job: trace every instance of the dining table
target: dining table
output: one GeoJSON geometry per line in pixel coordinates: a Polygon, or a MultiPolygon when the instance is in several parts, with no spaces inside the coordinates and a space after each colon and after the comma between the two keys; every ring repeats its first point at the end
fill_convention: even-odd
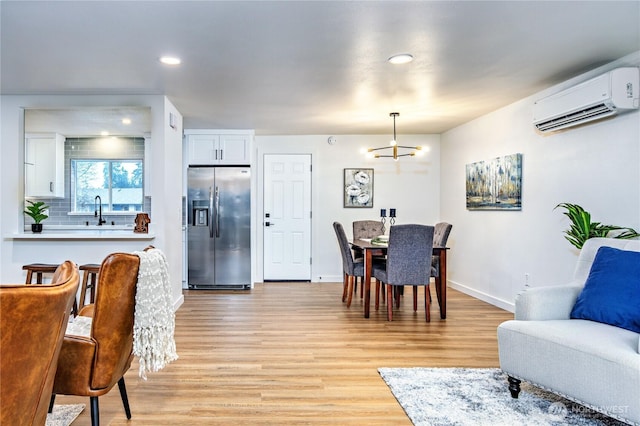
{"type": "MultiPolygon", "coordinates": [[[[382,256],[386,255],[388,245],[383,243],[374,243],[369,239],[355,239],[350,243],[352,248],[360,249],[364,254],[364,317],[369,319],[370,313],[370,294],[373,258],[375,256],[382,256]]],[[[439,277],[435,279],[436,294],[440,309],[440,315],[441,319],[446,319],[446,292],[447,288],[446,279],[447,267],[446,269],[448,247],[433,246],[433,255],[438,257],[439,277]]],[[[431,258],[427,260],[431,263],[431,258]]]]}

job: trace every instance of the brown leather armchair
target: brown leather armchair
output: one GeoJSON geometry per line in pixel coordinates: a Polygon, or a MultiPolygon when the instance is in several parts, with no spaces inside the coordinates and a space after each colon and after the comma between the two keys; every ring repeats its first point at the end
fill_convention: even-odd
{"type": "Polygon", "coordinates": [[[102,263],[98,277],[98,289],[95,304],[85,306],[79,313],[80,316],[92,316],[91,336],[65,335],[61,350],[51,398],[52,406],[56,394],[90,396],[92,425],[99,425],[99,412],[98,397],[109,392],[117,382],[127,418],[131,417],[123,374],[130,368],[132,359],[135,298],[139,264],[139,257],[133,254],[115,253],[108,255],[102,263]]]}
{"type": "Polygon", "coordinates": [[[76,265],[70,261],[66,261],[58,267],[50,284],[38,285],[27,285],[21,284],[0,286],[0,412],[0,424],[16,426],[25,425],[44,425],[45,423],[58,360],[64,335],[79,283],[79,275],[76,265]]]}

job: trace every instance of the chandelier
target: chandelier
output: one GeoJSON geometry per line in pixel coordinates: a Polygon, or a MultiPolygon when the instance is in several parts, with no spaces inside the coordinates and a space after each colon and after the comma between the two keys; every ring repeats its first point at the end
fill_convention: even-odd
{"type": "Polygon", "coordinates": [[[422,155],[424,152],[421,146],[405,146],[397,144],[396,133],[396,117],[401,114],[398,112],[392,112],[389,114],[393,119],[393,140],[390,141],[390,145],[388,146],[376,148],[368,148],[366,152],[368,158],[380,158],[384,157],[393,158],[396,162],[399,157],[422,155]],[[386,150],[388,149],[392,149],[392,154],[381,154],[375,153],[373,151],[386,150]],[[401,152],[398,150],[411,150],[411,152],[407,152],[405,151],[401,152]]]}

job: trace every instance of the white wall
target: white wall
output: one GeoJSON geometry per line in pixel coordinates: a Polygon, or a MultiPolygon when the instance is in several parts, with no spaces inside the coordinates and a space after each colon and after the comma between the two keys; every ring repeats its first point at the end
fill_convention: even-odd
{"type": "MultiPolygon", "coordinates": [[[[154,133],[152,133],[152,206],[151,229],[156,230],[157,236],[154,245],[165,253],[168,262],[169,274],[171,278],[172,294],[175,307],[181,305],[184,299],[182,292],[182,267],[183,257],[182,234],[182,194],[183,184],[182,180],[183,172],[182,148],[183,138],[183,122],[182,115],[168,99],[163,97],[162,137],[158,144],[154,143],[154,133]],[[169,127],[171,113],[174,117],[173,121],[175,128],[169,127]],[[159,227],[160,233],[154,226],[154,222],[159,227]]],[[[154,131],[156,126],[154,120],[154,131]]]]}
{"type": "Polygon", "coordinates": [[[396,162],[391,159],[367,159],[359,152],[361,147],[376,147],[388,145],[391,135],[335,135],[337,141],[333,146],[327,143],[328,135],[278,136],[255,136],[253,168],[257,179],[256,214],[257,266],[257,281],[262,281],[263,232],[263,159],[265,154],[280,154],[303,153],[312,155],[312,257],[313,261],[311,274],[313,282],[323,281],[338,282],[342,281],[342,265],[336,237],[332,225],[335,220],[341,222],[350,238],[352,221],[368,219],[379,220],[381,208],[396,208],[398,212],[397,224],[408,223],[435,224],[440,218],[440,144],[438,135],[400,135],[396,136],[403,145],[420,145],[430,150],[424,157],[403,158],[396,162]],[[374,168],[374,208],[342,208],[343,168],[374,168]]]}
{"type": "Polygon", "coordinates": [[[153,191],[150,229],[157,237],[151,244],[164,251],[167,257],[175,307],[182,303],[181,282],[182,255],[181,250],[182,142],[182,116],[164,96],[102,96],[54,96],[50,95],[12,96],[0,96],[0,112],[1,122],[0,137],[0,231],[2,238],[0,245],[0,283],[24,282],[24,272],[20,269],[23,264],[36,262],[57,263],[67,259],[80,263],[98,263],[108,254],[114,251],[130,251],[143,249],[146,243],[126,241],[58,242],[18,241],[11,239],[11,235],[23,229],[24,182],[23,123],[23,108],[49,108],[95,106],[142,106],[151,107],[152,117],[152,147],[150,151],[152,158],[151,176],[153,191]],[[176,116],[176,130],[169,127],[169,111],[176,116]]]}
{"type": "Polygon", "coordinates": [[[524,273],[530,273],[530,286],[542,286],[566,283],[571,278],[578,251],[565,240],[563,234],[570,224],[561,209],[553,210],[558,203],[567,202],[579,204],[592,213],[592,220],[640,229],[640,120],[638,111],[545,136],[537,133],[532,126],[532,108],[535,100],[617,67],[640,64],[640,55],[636,53],[615,62],[496,111],[443,134],[441,142],[441,216],[451,221],[454,225],[449,241],[450,251],[448,275],[449,285],[504,308],[512,310],[515,295],[524,288],[524,273]],[[465,209],[465,164],[514,153],[523,153],[522,211],[470,211],[465,209]]]}

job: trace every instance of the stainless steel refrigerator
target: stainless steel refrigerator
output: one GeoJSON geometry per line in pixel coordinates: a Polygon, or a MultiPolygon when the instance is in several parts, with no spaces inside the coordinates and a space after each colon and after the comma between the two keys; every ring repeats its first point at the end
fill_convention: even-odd
{"type": "Polygon", "coordinates": [[[189,167],[188,172],[187,204],[188,286],[192,289],[214,289],[218,288],[249,289],[251,282],[250,219],[250,167],[189,167]]]}

